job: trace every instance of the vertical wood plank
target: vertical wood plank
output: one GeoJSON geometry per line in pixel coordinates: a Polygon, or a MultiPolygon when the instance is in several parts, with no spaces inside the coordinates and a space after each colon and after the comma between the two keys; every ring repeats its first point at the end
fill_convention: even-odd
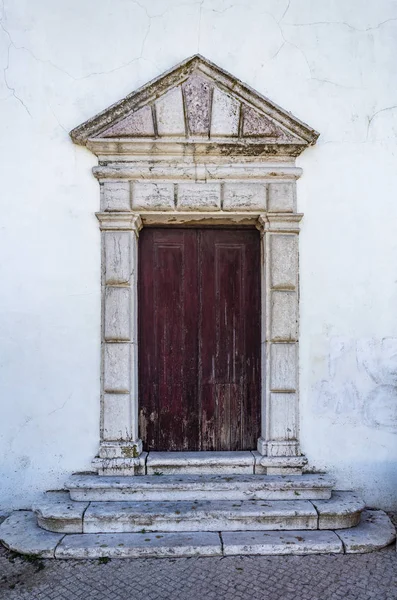
{"type": "Polygon", "coordinates": [[[167,450],[187,450],[197,437],[198,421],[197,360],[197,327],[198,317],[197,288],[197,236],[194,230],[147,228],[142,231],[140,239],[140,285],[139,320],[140,426],[146,449],[167,450]]]}

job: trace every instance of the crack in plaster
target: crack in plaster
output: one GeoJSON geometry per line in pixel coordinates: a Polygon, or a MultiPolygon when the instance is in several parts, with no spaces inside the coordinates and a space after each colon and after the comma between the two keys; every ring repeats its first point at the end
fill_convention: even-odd
{"type": "Polygon", "coordinates": [[[281,17],[278,21],[279,26],[281,22],[282,22],[290,8],[291,4],[291,0],[288,0],[287,6],[286,7],[281,17]]]}
{"type": "MultiPolygon", "coordinates": [[[[145,13],[148,19],[148,24],[142,42],[139,56],[135,57],[129,61],[118,66],[112,69],[101,71],[94,71],[86,75],[80,77],[76,77],[69,72],[52,61],[48,59],[42,59],[35,55],[33,51],[25,46],[17,46],[4,23],[6,19],[6,13],[4,4],[4,0],[1,0],[2,6],[2,16],[0,20],[0,27],[7,36],[10,42],[8,48],[7,65],[3,70],[3,74],[6,87],[11,91],[13,96],[18,100],[28,113],[32,118],[32,116],[27,106],[17,93],[15,88],[9,85],[6,72],[10,69],[10,51],[11,47],[18,51],[25,51],[36,61],[40,63],[49,65],[67,76],[74,81],[81,81],[96,76],[107,75],[128,67],[135,62],[142,60],[146,61],[158,66],[155,62],[143,56],[147,39],[151,29],[151,22],[153,18],[158,18],[164,16],[169,9],[158,15],[150,15],[145,7],[136,1],[132,3],[141,8],[145,13]]],[[[53,111],[51,110],[59,125],[65,129],[60,123],[53,111]]],[[[183,6],[184,4],[175,6],[183,6]]]]}
{"type": "Polygon", "coordinates": [[[285,23],[285,25],[293,27],[306,27],[323,25],[328,26],[344,26],[354,31],[361,33],[365,33],[376,30],[380,28],[384,25],[390,22],[397,21],[397,17],[391,17],[381,22],[375,26],[364,28],[359,28],[352,25],[344,21],[322,21],[303,23],[285,23]]]}
{"type": "Polygon", "coordinates": [[[377,115],[384,112],[393,110],[397,109],[397,105],[391,105],[393,106],[382,108],[375,112],[369,117],[368,116],[367,135],[365,141],[369,140],[368,139],[370,128],[374,119],[375,119],[377,115]]]}
{"type": "MultiPolygon", "coordinates": [[[[276,20],[272,13],[264,12],[259,14],[266,14],[271,17],[278,26],[283,42],[277,50],[271,57],[271,60],[275,59],[286,45],[288,45],[298,50],[301,54],[308,68],[311,80],[314,80],[323,83],[325,83],[346,89],[360,90],[361,88],[351,86],[347,86],[333,81],[326,78],[313,77],[313,72],[308,59],[304,51],[297,45],[290,41],[285,37],[285,33],[281,24],[289,10],[291,6],[292,0],[289,0],[286,8],[283,14],[279,20],[276,20]]],[[[366,33],[378,29],[387,23],[397,21],[397,17],[392,17],[385,20],[375,26],[363,29],[357,28],[346,22],[320,22],[293,24],[295,23],[284,23],[285,26],[290,26],[299,27],[321,25],[338,25],[345,26],[355,31],[366,33]]]]}
{"type": "Polygon", "coordinates": [[[7,73],[10,67],[10,51],[12,46],[13,48],[13,43],[10,36],[8,32],[0,20],[0,27],[7,35],[10,41],[7,50],[7,63],[3,70],[3,77],[6,88],[10,91],[12,96],[20,103],[32,119],[32,115],[29,110],[22,98],[17,94],[16,89],[9,84],[7,76],[7,73]]]}
{"type": "Polygon", "coordinates": [[[64,74],[75,81],[81,81],[96,76],[107,75],[127,67],[139,60],[144,60],[153,64],[156,64],[149,59],[143,57],[144,47],[150,31],[151,23],[150,21],[146,30],[141,47],[141,52],[139,56],[134,58],[129,61],[118,66],[112,69],[101,71],[94,71],[86,75],[77,78],[65,69],[59,66],[50,60],[37,57],[32,50],[24,46],[17,46],[12,39],[10,34],[1,21],[0,22],[0,27],[6,34],[10,40],[10,45],[16,50],[22,50],[28,53],[35,60],[43,64],[47,64],[64,74]]]}
{"type": "Polygon", "coordinates": [[[24,428],[34,421],[36,421],[44,417],[47,417],[63,409],[72,397],[72,394],[70,394],[63,404],[49,412],[44,413],[34,416],[35,417],[29,416],[25,417],[24,421],[18,428],[16,432],[9,441],[9,448],[8,452],[12,452],[14,444],[16,440],[19,436],[24,428]]]}
{"type": "Polygon", "coordinates": [[[203,5],[205,0],[203,0],[200,2],[199,11],[198,27],[197,42],[197,52],[200,53],[200,43],[201,33],[202,13],[203,5]]]}

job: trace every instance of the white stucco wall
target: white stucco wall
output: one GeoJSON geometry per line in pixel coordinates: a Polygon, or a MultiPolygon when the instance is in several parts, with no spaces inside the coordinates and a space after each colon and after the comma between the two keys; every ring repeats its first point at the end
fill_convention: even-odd
{"type": "Polygon", "coordinates": [[[0,33],[0,128],[1,209],[0,232],[0,399],[0,508],[28,507],[39,491],[59,487],[69,472],[87,470],[98,448],[100,281],[99,229],[94,213],[99,207],[99,187],[91,172],[96,157],[71,142],[67,131],[190,55],[200,52],[321,132],[319,142],[298,160],[305,172],[298,184],[298,209],[305,213],[301,237],[301,443],[313,467],[324,468],[336,475],[339,487],[360,489],[369,505],[384,508],[397,507],[397,171],[396,164],[397,108],[395,64],[397,49],[397,6],[395,0],[319,2],[315,0],[226,0],[139,0],[71,0],[55,3],[51,0],[4,0],[0,33]]]}

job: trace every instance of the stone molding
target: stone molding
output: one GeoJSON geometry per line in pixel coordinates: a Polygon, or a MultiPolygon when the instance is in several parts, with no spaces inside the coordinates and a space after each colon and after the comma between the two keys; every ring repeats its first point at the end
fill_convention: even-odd
{"type": "Polygon", "coordinates": [[[197,155],[178,157],[185,160],[170,160],[170,155],[165,153],[166,160],[159,159],[154,162],[145,159],[139,160],[133,156],[125,156],[126,160],[120,161],[120,155],[117,156],[117,162],[106,162],[115,157],[99,154],[100,160],[107,163],[93,168],[93,173],[101,183],[107,179],[150,180],[204,181],[251,180],[258,180],[267,183],[282,180],[297,180],[302,174],[302,169],[297,167],[290,163],[256,162],[230,162],[230,159],[221,158],[210,161],[207,153],[200,161],[197,155]]]}
{"type": "Polygon", "coordinates": [[[302,215],[297,213],[296,182],[303,171],[295,166],[294,157],[318,138],[316,132],[203,58],[198,56],[190,59],[73,131],[73,141],[85,145],[98,155],[99,165],[92,170],[100,185],[101,207],[97,215],[102,235],[102,381],[100,443],[99,457],[93,463],[100,474],[118,472],[117,464],[123,464],[123,474],[134,474],[142,446],[138,431],[138,363],[137,312],[138,293],[137,266],[140,229],[145,226],[205,225],[254,226],[261,232],[261,347],[262,351],[261,432],[257,448],[260,455],[277,462],[277,473],[280,460],[288,461],[302,459],[299,446],[299,388],[298,365],[299,339],[299,252],[298,237],[302,215]]]}
{"type": "Polygon", "coordinates": [[[139,236],[139,232],[143,225],[140,215],[135,213],[105,213],[95,213],[100,223],[100,228],[102,231],[111,230],[127,230],[134,231],[137,237],[139,236]]]}
{"type": "MultiPolygon", "coordinates": [[[[274,103],[200,55],[195,55],[139,89],[111,107],[74,129],[71,133],[74,142],[87,146],[96,153],[104,151],[119,155],[133,147],[138,148],[142,140],[147,146],[143,153],[149,154],[164,153],[162,146],[174,138],[174,146],[189,141],[194,152],[217,155],[275,155],[297,156],[309,145],[315,143],[319,133],[274,103]],[[151,138],[157,140],[148,150],[147,143],[151,138]],[[125,142],[125,138],[134,138],[133,144],[125,142]]],[[[169,148],[166,153],[171,154],[169,148]]]]}

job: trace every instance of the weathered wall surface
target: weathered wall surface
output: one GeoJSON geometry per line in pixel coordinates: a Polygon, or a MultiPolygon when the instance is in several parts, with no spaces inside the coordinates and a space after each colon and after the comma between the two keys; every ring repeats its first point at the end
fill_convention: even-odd
{"type": "Polygon", "coordinates": [[[164,0],[73,0],[55,5],[49,0],[3,0],[0,25],[1,99],[0,139],[1,199],[0,392],[1,401],[0,442],[1,470],[0,507],[28,507],[39,491],[60,486],[71,471],[88,469],[98,446],[99,409],[100,281],[99,228],[93,212],[99,208],[99,186],[90,171],[96,160],[87,150],[73,145],[67,131],[190,55],[200,52],[320,131],[320,141],[298,159],[305,172],[298,184],[298,209],[305,213],[301,239],[301,442],[312,466],[335,473],[340,487],[361,489],[369,506],[396,507],[397,471],[397,237],[396,168],[397,110],[395,59],[397,48],[397,6],[393,0],[381,0],[364,5],[358,0],[323,3],[307,0],[192,1],[164,0]]]}

